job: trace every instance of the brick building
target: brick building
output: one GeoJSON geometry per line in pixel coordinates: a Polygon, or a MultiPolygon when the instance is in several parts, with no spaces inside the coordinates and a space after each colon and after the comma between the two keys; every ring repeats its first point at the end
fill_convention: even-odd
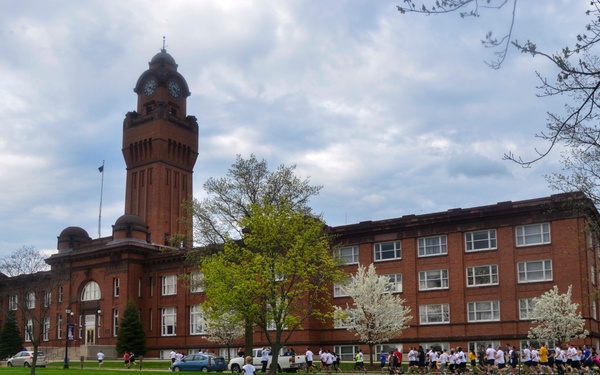
{"type": "MultiPolygon", "coordinates": [[[[341,246],[337,251],[347,261],[346,270],[355,273],[358,264],[375,264],[378,273],[387,275],[412,310],[413,320],[402,336],[389,342],[386,346],[438,345],[445,348],[483,343],[521,344],[527,341],[531,300],[557,285],[562,293],[572,284],[574,302],[578,303],[591,335],[584,341],[598,348],[600,335],[597,316],[597,277],[599,281],[600,244],[589,228],[598,221],[598,213],[591,201],[579,194],[558,194],[550,197],[421,215],[409,215],[394,219],[364,222],[330,228],[338,236],[341,246]]],[[[113,351],[120,318],[128,299],[133,299],[139,308],[146,330],[150,357],[165,357],[173,348],[185,352],[208,348],[224,352],[224,348],[205,340],[199,320],[203,290],[185,288],[179,276],[184,274],[197,275],[185,265],[183,250],[169,246],[168,239],[171,234],[187,232],[180,224],[182,199],[191,198],[193,169],[198,155],[198,125],[194,116],[187,116],[186,105],[189,89],[174,60],[165,50],[161,50],[138,79],[134,89],[138,99],[137,110],[127,113],[123,125],[123,154],[127,167],[126,196],[124,214],[114,222],[112,236],[92,239],[82,227],[68,227],[58,235],[57,252],[47,259],[53,271],[65,270],[68,276],[53,294],[45,322],[39,329],[44,330],[44,350],[52,359],[62,358],[65,343],[67,323],[75,324],[74,340],[70,345],[73,357],[93,357],[101,348],[109,357],[118,355],[113,351]]],[[[300,349],[306,346],[334,348],[345,359],[350,359],[360,346],[355,335],[332,322],[309,321],[287,345],[300,349]]],[[[16,310],[10,289],[0,287],[2,317],[10,309],[16,310]]],[[[332,285],[333,304],[352,303],[339,286],[332,285]]],[[[255,332],[255,345],[266,344],[262,333],[255,332]]],[[[29,324],[20,316],[23,328],[29,324]]]]}

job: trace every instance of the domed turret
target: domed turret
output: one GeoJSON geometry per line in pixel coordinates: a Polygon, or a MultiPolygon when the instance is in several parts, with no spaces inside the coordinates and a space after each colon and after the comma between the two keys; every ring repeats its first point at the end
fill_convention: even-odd
{"type": "Polygon", "coordinates": [[[73,249],[78,246],[82,244],[88,243],[91,239],[87,231],[80,227],[71,226],[64,229],[59,235],[58,240],[57,248],[59,251],[69,249],[73,249]]]}
{"type": "Polygon", "coordinates": [[[146,242],[148,238],[148,227],[142,218],[136,215],[129,214],[125,214],[118,218],[113,226],[113,239],[134,239],[141,240],[146,242]]]}

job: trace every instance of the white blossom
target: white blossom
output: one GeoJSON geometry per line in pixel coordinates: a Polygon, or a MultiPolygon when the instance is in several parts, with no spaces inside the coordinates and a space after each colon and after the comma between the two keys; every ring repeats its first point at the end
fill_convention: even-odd
{"type": "Polygon", "coordinates": [[[534,299],[535,305],[530,316],[534,319],[528,334],[529,338],[541,341],[550,340],[554,340],[557,346],[570,340],[577,338],[584,338],[590,333],[584,328],[585,322],[578,310],[579,304],[571,302],[572,288],[571,284],[565,294],[559,294],[556,284],[552,289],[545,293],[541,296],[534,299]]]}
{"type": "Polygon", "coordinates": [[[372,263],[367,270],[360,264],[357,272],[343,288],[344,292],[353,299],[353,306],[344,308],[336,307],[336,313],[343,323],[349,330],[354,331],[361,341],[371,346],[388,341],[392,338],[398,337],[404,329],[408,328],[407,322],[413,317],[409,315],[410,307],[404,305],[405,300],[389,292],[390,286],[389,277],[384,275],[378,275],[372,263]]]}

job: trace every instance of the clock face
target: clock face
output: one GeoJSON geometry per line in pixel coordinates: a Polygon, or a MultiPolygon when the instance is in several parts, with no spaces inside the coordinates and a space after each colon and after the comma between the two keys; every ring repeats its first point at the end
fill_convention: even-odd
{"type": "Polygon", "coordinates": [[[152,96],[156,90],[157,84],[156,80],[152,79],[150,79],[145,83],[143,91],[146,96],[152,96]]]}
{"type": "Polygon", "coordinates": [[[178,98],[181,94],[181,88],[179,84],[175,81],[169,81],[168,86],[168,90],[170,95],[174,98],[178,98]]]}

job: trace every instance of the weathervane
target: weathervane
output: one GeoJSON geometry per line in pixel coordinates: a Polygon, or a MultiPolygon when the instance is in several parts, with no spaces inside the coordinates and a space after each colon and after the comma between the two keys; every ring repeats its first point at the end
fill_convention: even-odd
{"type": "Polygon", "coordinates": [[[163,45],[161,51],[161,52],[165,53],[163,52],[166,52],[166,38],[167,37],[163,36],[163,45]]]}

